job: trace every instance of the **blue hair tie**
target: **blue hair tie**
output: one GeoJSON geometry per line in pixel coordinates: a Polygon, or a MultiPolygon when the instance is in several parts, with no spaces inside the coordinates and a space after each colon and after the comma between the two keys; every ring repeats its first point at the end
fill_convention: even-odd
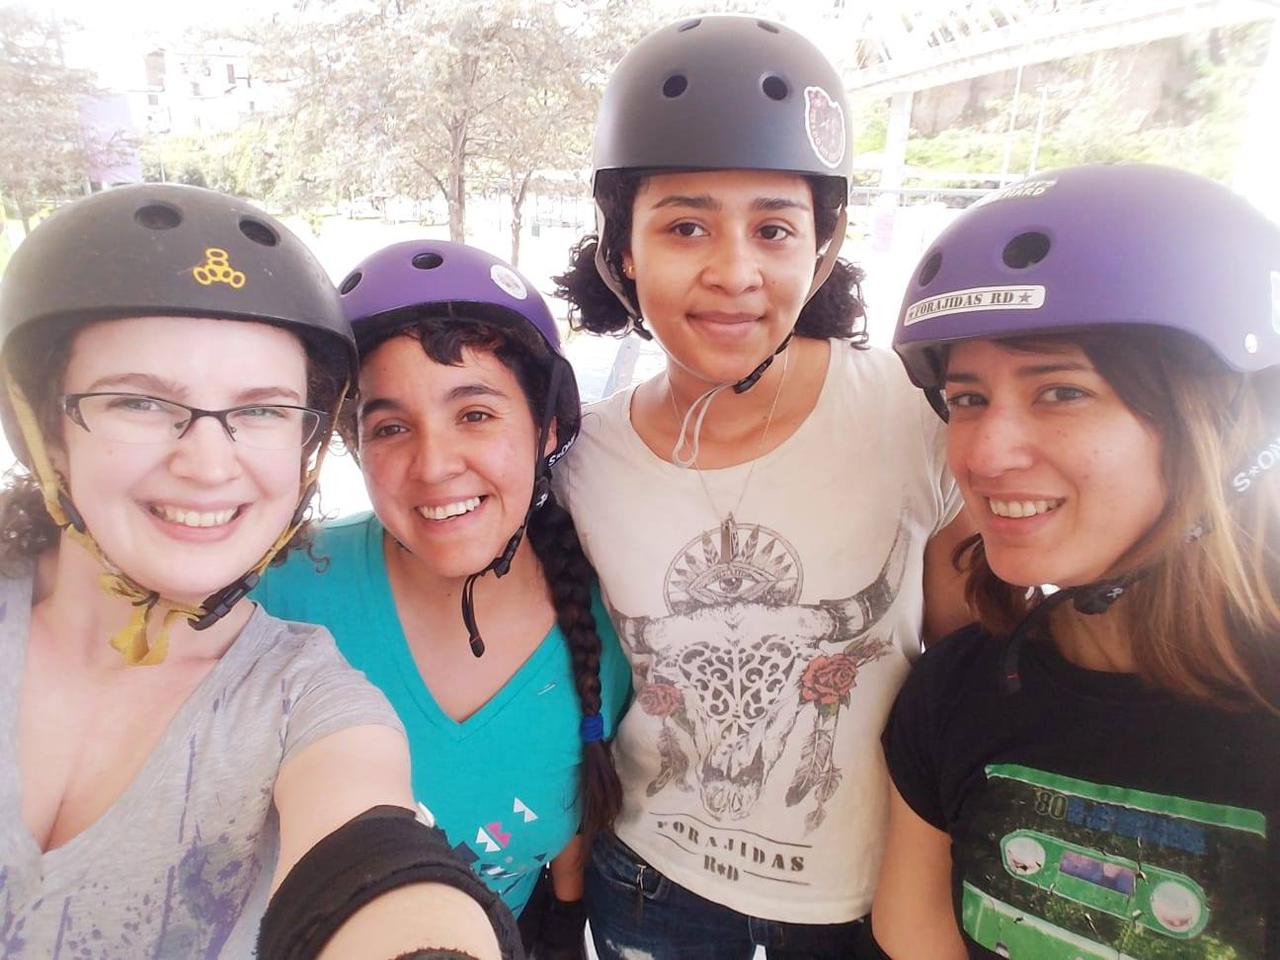
{"type": "Polygon", "coordinates": [[[596,712],[582,717],[580,724],[580,738],[585,743],[597,742],[604,740],[604,722],[600,713],[596,712]]]}

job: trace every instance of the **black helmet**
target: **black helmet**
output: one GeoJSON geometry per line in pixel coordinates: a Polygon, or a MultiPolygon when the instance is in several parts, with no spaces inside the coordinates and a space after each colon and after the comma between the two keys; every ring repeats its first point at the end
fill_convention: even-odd
{"type": "Polygon", "coordinates": [[[593,173],[626,169],[745,169],[778,171],[840,180],[847,190],[852,164],[848,109],[841,77],[820,50],[805,37],[785,26],[749,16],[718,15],[686,20],[662,27],[639,42],[618,64],[605,90],[598,115],[594,142],[593,173]]]}
{"type": "MultiPolygon", "coordinates": [[[[76,201],[53,214],[14,252],[0,287],[0,377],[5,377],[24,344],[49,336],[62,336],[77,326],[94,320],[155,315],[202,316],[273,323],[294,331],[334,364],[345,363],[349,378],[355,375],[355,343],[335,288],[314,255],[287,228],[246,201],[202,188],[167,184],[146,184],[115,189],[76,201]]],[[[16,451],[23,447],[6,414],[5,430],[16,451]]]]}

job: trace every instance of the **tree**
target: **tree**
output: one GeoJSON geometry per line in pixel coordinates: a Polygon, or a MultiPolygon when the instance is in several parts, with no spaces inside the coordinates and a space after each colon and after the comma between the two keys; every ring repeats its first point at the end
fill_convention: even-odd
{"type": "Polygon", "coordinates": [[[561,5],[573,28],[557,20],[553,5],[533,3],[524,17],[512,23],[511,70],[505,79],[504,114],[486,118],[477,153],[493,171],[511,205],[511,263],[519,265],[523,205],[536,174],[580,171],[588,165],[594,121],[601,93],[614,65],[635,42],[664,21],[645,0],[569,0],[561,5]]]}
{"type": "Polygon", "coordinates": [[[333,195],[394,194],[421,201],[436,192],[447,202],[451,238],[464,241],[468,181],[521,149],[546,157],[544,146],[525,136],[528,124],[541,123],[551,127],[564,120],[563,103],[546,92],[574,82],[573,42],[548,6],[523,0],[463,0],[458,4],[435,0],[367,1],[361,4],[312,8],[309,22],[274,25],[262,38],[257,73],[293,85],[290,110],[275,119],[276,139],[292,150],[292,162],[311,179],[327,183],[333,195]]]}
{"type": "Polygon", "coordinates": [[[89,142],[81,116],[82,105],[94,91],[87,72],[66,68],[61,55],[61,28],[54,18],[38,15],[20,6],[0,7],[0,132],[0,195],[14,209],[27,232],[34,214],[45,201],[62,199],[83,192],[94,151],[107,146],[89,142]]]}
{"type": "Polygon", "coordinates": [[[587,163],[590,126],[599,92],[588,82],[584,45],[565,42],[565,32],[550,5],[535,5],[513,25],[507,48],[510,68],[501,79],[500,107],[478,120],[474,142],[478,166],[487,169],[509,199],[512,214],[510,262],[518,267],[524,205],[532,180],[539,171],[577,170],[587,163]]]}
{"type": "Polygon", "coordinates": [[[447,205],[451,238],[463,242],[469,185],[501,190],[510,200],[513,217],[512,258],[518,260],[523,204],[539,172],[580,171],[586,163],[595,108],[612,65],[656,21],[647,0],[562,0],[561,4],[518,0],[312,0],[303,18],[286,23],[279,19],[256,36],[255,75],[291,85],[294,94],[287,110],[273,119],[273,137],[290,151],[290,163],[314,183],[324,184],[332,196],[394,195],[420,201],[439,195],[447,205]]]}

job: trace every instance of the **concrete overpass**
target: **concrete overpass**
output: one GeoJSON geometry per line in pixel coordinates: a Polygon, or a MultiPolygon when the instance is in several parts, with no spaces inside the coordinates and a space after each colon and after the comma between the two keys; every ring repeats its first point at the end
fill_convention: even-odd
{"type": "MultiPolygon", "coordinates": [[[[1262,116],[1280,100],[1280,0],[910,0],[904,3],[861,4],[853,0],[836,0],[826,15],[828,28],[850,38],[843,64],[847,88],[853,97],[887,97],[891,104],[881,183],[889,198],[902,184],[914,92],[1004,71],[1018,71],[1009,127],[1014,129],[1022,67],[1240,24],[1269,20],[1274,23],[1269,58],[1255,93],[1251,119],[1241,151],[1237,184],[1274,215],[1280,214],[1280,194],[1270,173],[1280,149],[1276,125],[1262,116]]],[[[1007,151],[1003,170],[992,178],[1018,178],[1026,171],[1010,171],[1007,151]]]]}
{"type": "Polygon", "coordinates": [[[921,90],[1010,69],[1232,25],[1280,17],[1280,0],[1017,0],[917,2],[910,4],[881,4],[858,17],[838,2],[836,16],[859,37],[851,69],[844,72],[848,91],[858,95],[888,96],[921,90]]]}

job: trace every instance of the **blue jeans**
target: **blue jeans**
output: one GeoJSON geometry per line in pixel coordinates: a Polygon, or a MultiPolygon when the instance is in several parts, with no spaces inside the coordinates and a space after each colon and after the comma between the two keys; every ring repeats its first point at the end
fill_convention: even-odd
{"type": "Polygon", "coordinates": [[[613,835],[604,835],[595,842],[585,873],[585,901],[596,951],[602,960],[750,960],[757,946],[764,946],[769,960],[847,960],[854,955],[854,944],[864,920],[833,924],[789,923],[748,916],[706,899],[669,880],[613,835]]]}

